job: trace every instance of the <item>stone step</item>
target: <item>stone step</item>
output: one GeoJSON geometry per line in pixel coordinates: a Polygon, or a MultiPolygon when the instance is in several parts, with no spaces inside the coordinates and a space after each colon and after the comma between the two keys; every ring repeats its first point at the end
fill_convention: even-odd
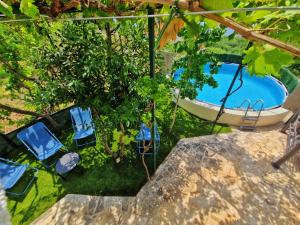
{"type": "Polygon", "coordinates": [[[253,117],[255,116],[251,117],[253,116],[249,116],[241,118],[245,121],[258,121],[259,119],[259,117],[253,117]]]}
{"type": "Polygon", "coordinates": [[[240,129],[243,130],[254,131],[255,130],[255,126],[240,126],[240,129]]]}
{"type": "Polygon", "coordinates": [[[64,198],[57,202],[54,206],[49,209],[41,216],[30,224],[35,225],[49,225],[56,224],[54,225],[79,224],[113,224],[118,222],[122,219],[122,215],[126,212],[133,209],[135,206],[135,197],[129,197],[107,196],[104,197],[100,196],[94,196],[71,194],[67,194],[64,198]],[[99,218],[101,218],[101,223],[98,223],[99,218]]]}

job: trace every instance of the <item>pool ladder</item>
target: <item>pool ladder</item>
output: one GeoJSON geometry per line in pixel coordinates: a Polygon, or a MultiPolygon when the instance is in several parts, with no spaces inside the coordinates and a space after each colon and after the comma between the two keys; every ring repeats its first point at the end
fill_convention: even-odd
{"type": "Polygon", "coordinates": [[[249,99],[245,99],[242,103],[242,104],[237,108],[242,109],[242,106],[247,105],[247,108],[244,115],[242,119],[242,124],[240,127],[241,130],[255,131],[256,125],[260,117],[261,113],[262,109],[263,111],[264,101],[261,99],[257,100],[253,105],[251,105],[251,101],[249,99]],[[258,107],[258,110],[255,109],[255,107],[258,107]]]}

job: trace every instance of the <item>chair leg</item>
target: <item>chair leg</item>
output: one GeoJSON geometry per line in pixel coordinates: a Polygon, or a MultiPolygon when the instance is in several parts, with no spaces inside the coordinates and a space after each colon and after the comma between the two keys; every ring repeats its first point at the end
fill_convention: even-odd
{"type": "Polygon", "coordinates": [[[51,168],[51,167],[42,161],[41,160],[42,165],[48,170],[52,169],[51,168]]]}
{"type": "Polygon", "coordinates": [[[75,139],[76,146],[79,147],[80,147],[94,143],[98,142],[97,141],[97,138],[95,133],[94,132],[94,137],[91,137],[94,139],[92,141],[81,144],[79,144],[79,142],[80,138],[79,140],[75,139]]]}
{"type": "Polygon", "coordinates": [[[56,174],[63,180],[66,181],[67,180],[66,177],[59,173],[56,174]]]}
{"type": "Polygon", "coordinates": [[[25,194],[32,185],[35,180],[37,179],[38,169],[33,167],[28,167],[28,168],[33,170],[35,171],[34,174],[23,190],[20,192],[19,193],[15,192],[6,191],[7,194],[10,194],[16,196],[21,196],[25,194]]]}

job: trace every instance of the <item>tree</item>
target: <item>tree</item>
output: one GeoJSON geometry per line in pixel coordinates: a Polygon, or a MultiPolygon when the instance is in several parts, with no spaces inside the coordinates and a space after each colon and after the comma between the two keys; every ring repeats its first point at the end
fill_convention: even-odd
{"type": "Polygon", "coordinates": [[[148,75],[148,60],[147,41],[144,37],[145,29],[144,24],[139,21],[125,21],[121,26],[117,23],[99,22],[67,22],[59,29],[52,34],[52,38],[60,45],[56,48],[50,48],[46,47],[41,50],[41,55],[35,63],[42,72],[41,76],[42,85],[39,89],[40,94],[37,95],[36,100],[40,104],[49,104],[56,105],[73,102],[82,105],[93,105],[99,112],[105,110],[112,110],[131,98],[134,99],[136,95],[136,89],[135,85],[139,77],[148,75]]]}
{"type": "Polygon", "coordinates": [[[36,49],[39,45],[38,38],[35,37],[36,33],[34,31],[31,26],[8,25],[0,24],[0,65],[6,74],[7,80],[6,85],[6,89],[11,91],[11,95],[13,98],[15,93],[22,93],[23,100],[29,101],[32,97],[34,90],[34,86],[41,84],[37,76],[34,66],[30,60],[27,59],[36,56],[36,49]],[[23,63],[25,58],[27,63],[23,63]]]}
{"type": "Polygon", "coordinates": [[[61,104],[67,104],[74,103],[84,107],[87,106],[91,107],[96,115],[96,121],[101,129],[101,134],[106,152],[111,155],[117,160],[127,153],[125,149],[134,139],[135,130],[144,114],[148,114],[152,106],[150,102],[154,99],[170,96],[170,91],[164,84],[168,82],[165,76],[161,74],[161,62],[159,54],[157,58],[156,70],[158,77],[155,81],[149,78],[148,41],[145,37],[146,33],[146,25],[143,20],[119,22],[105,22],[93,21],[67,22],[53,32],[50,26],[48,33],[57,47],[51,48],[47,46],[40,49],[40,55],[35,63],[38,67],[40,74],[41,85],[36,88],[35,104],[46,106],[50,104],[55,107],[61,104]]]}
{"type": "Polygon", "coordinates": [[[175,43],[175,51],[180,54],[185,54],[173,63],[173,74],[178,68],[182,68],[183,70],[180,76],[180,79],[177,77],[173,88],[179,90],[175,95],[176,99],[176,103],[175,108],[173,114],[173,119],[170,128],[170,133],[174,125],[179,98],[183,98],[195,99],[197,95],[197,90],[203,88],[204,84],[207,84],[213,87],[218,86],[212,75],[218,73],[218,61],[213,54],[206,46],[219,41],[222,37],[225,32],[225,30],[221,28],[217,27],[213,29],[209,29],[206,23],[202,23],[200,26],[196,24],[191,25],[188,29],[188,27],[181,30],[178,35],[181,40],[175,43]],[[204,65],[210,62],[210,74],[205,74],[204,69],[204,65]]]}
{"type": "Polygon", "coordinates": [[[6,104],[0,104],[0,115],[7,117],[12,112],[25,115],[30,115],[36,117],[45,118],[56,132],[60,132],[60,126],[49,115],[53,110],[49,106],[35,104],[37,90],[41,87],[42,83],[39,77],[39,72],[33,63],[38,54],[38,49],[42,41],[46,45],[45,37],[40,35],[33,24],[17,25],[19,24],[9,25],[0,24],[0,65],[4,73],[3,84],[10,93],[10,97],[12,100],[16,99],[20,100],[24,103],[18,107],[23,107],[26,105],[35,105],[36,111],[23,109],[6,104]]]}

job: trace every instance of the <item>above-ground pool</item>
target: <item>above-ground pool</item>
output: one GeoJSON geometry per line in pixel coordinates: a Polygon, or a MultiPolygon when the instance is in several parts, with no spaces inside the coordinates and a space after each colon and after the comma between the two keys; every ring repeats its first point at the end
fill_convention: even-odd
{"type": "MultiPolygon", "coordinates": [[[[251,76],[245,66],[242,71],[243,84],[241,88],[239,89],[228,98],[226,103],[225,108],[234,109],[240,108],[241,109],[246,109],[248,105],[246,104],[241,105],[246,99],[250,101],[252,105],[259,100],[263,100],[263,109],[265,110],[275,108],[281,106],[284,102],[287,95],[287,91],[283,84],[279,81],[271,76],[267,76],[261,77],[254,75],[251,76]]],[[[227,64],[223,63],[218,71],[218,74],[213,75],[214,79],[218,82],[218,87],[214,88],[206,84],[201,91],[198,88],[198,94],[196,100],[218,106],[221,106],[222,104],[221,100],[224,98],[233,78],[238,67],[238,64],[227,64]]],[[[174,79],[179,80],[180,76],[184,69],[180,68],[174,74],[174,79]]],[[[204,68],[204,72],[208,74],[210,73],[209,64],[206,64],[204,68]]],[[[239,87],[241,82],[237,79],[234,86],[232,90],[234,90],[239,87]]],[[[260,102],[253,107],[257,109],[261,107],[260,102]]]]}
{"type": "MultiPolygon", "coordinates": [[[[243,68],[242,75],[243,85],[227,99],[224,112],[218,121],[219,122],[239,126],[251,125],[251,121],[249,117],[256,118],[253,126],[263,126],[272,125],[286,120],[290,115],[289,111],[281,107],[287,98],[288,93],[284,85],[279,81],[271,76],[260,77],[255,75],[251,76],[246,68],[243,68]],[[262,113],[259,112],[262,106],[262,113]],[[251,107],[247,111],[248,105],[251,107]],[[246,102],[251,102],[250,105],[246,102]]],[[[196,99],[192,100],[187,98],[183,99],[179,99],[178,104],[187,111],[201,118],[214,121],[219,111],[222,104],[222,100],[225,96],[238,67],[238,64],[227,64],[223,63],[219,69],[218,74],[212,75],[219,85],[215,88],[208,85],[204,85],[203,89],[198,91],[196,99]]],[[[174,79],[178,80],[185,69],[179,68],[174,74],[174,79]]],[[[233,91],[242,84],[239,79],[237,79],[232,90],[233,91]]],[[[204,72],[208,74],[210,73],[209,64],[204,66],[204,72]]],[[[178,90],[175,90],[175,94],[178,95],[178,90]]]]}

